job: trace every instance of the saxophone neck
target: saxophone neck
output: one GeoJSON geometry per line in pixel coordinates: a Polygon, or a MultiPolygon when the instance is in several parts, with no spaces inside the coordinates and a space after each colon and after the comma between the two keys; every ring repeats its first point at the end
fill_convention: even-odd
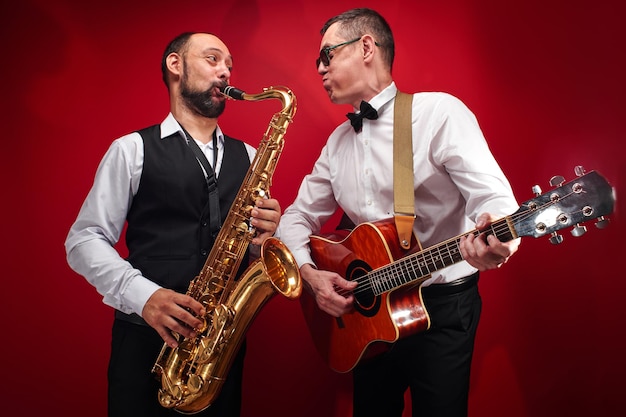
{"type": "Polygon", "coordinates": [[[220,89],[224,95],[230,98],[238,100],[255,101],[259,101],[269,99],[277,99],[281,101],[282,105],[282,112],[288,114],[292,117],[295,113],[296,107],[296,98],[292,91],[288,88],[283,86],[273,86],[264,88],[262,92],[255,94],[250,94],[231,86],[226,86],[220,89]]]}

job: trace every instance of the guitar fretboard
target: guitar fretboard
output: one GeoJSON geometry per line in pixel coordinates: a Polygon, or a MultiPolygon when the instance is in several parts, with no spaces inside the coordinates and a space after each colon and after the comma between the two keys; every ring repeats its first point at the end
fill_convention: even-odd
{"type": "Polygon", "coordinates": [[[370,286],[371,290],[376,296],[409,283],[417,283],[426,279],[431,273],[452,265],[463,260],[459,245],[461,237],[472,234],[476,237],[494,234],[500,241],[505,242],[514,239],[514,230],[510,224],[510,215],[494,222],[488,227],[481,230],[476,229],[410,255],[383,267],[370,271],[366,280],[361,281],[362,284],[370,286]]]}

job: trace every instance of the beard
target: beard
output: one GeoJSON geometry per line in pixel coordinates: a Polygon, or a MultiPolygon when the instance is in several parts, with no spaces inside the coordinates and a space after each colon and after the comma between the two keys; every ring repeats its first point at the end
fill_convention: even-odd
{"type": "Polygon", "coordinates": [[[213,98],[213,92],[215,88],[222,85],[217,83],[212,83],[208,89],[199,91],[200,90],[195,90],[189,85],[186,65],[181,80],[181,96],[188,107],[193,111],[202,116],[209,118],[216,118],[222,114],[225,109],[225,100],[218,100],[213,98]]]}

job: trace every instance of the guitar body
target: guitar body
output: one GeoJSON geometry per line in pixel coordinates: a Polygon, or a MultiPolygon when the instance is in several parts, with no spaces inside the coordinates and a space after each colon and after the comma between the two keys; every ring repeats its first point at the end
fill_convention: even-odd
{"type": "MultiPolygon", "coordinates": [[[[369,281],[362,280],[354,291],[355,297],[354,309],[340,318],[336,318],[320,310],[317,306],[315,299],[305,290],[300,298],[302,309],[315,345],[322,358],[336,372],[348,372],[362,359],[384,351],[390,344],[407,335],[428,329],[430,323],[428,315],[424,307],[418,287],[427,277],[417,283],[414,282],[378,295],[373,294],[369,281]]],[[[393,219],[388,219],[375,223],[365,223],[358,226],[351,232],[341,231],[331,235],[321,236],[311,236],[310,245],[313,259],[319,269],[335,272],[349,280],[358,280],[371,271],[387,265],[419,249],[419,245],[414,237],[409,250],[403,250],[398,243],[397,233],[393,219]]]]}

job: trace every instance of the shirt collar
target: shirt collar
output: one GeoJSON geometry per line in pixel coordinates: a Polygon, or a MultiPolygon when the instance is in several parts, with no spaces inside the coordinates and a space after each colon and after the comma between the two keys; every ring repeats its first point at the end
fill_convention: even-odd
{"type": "Polygon", "coordinates": [[[372,106],[372,107],[376,109],[380,115],[383,110],[383,107],[392,100],[394,99],[398,91],[394,81],[392,81],[391,84],[384,89],[378,94],[372,98],[369,102],[372,106]]]}
{"type": "MultiPolygon", "coordinates": [[[[184,131],[180,125],[176,120],[171,112],[170,112],[163,122],[161,124],[161,139],[163,139],[178,133],[183,137],[186,138],[184,131]]],[[[223,143],[224,139],[223,133],[218,125],[216,128],[216,132],[219,144],[223,143]]],[[[209,141],[210,146],[212,149],[212,141],[209,141]]]]}

